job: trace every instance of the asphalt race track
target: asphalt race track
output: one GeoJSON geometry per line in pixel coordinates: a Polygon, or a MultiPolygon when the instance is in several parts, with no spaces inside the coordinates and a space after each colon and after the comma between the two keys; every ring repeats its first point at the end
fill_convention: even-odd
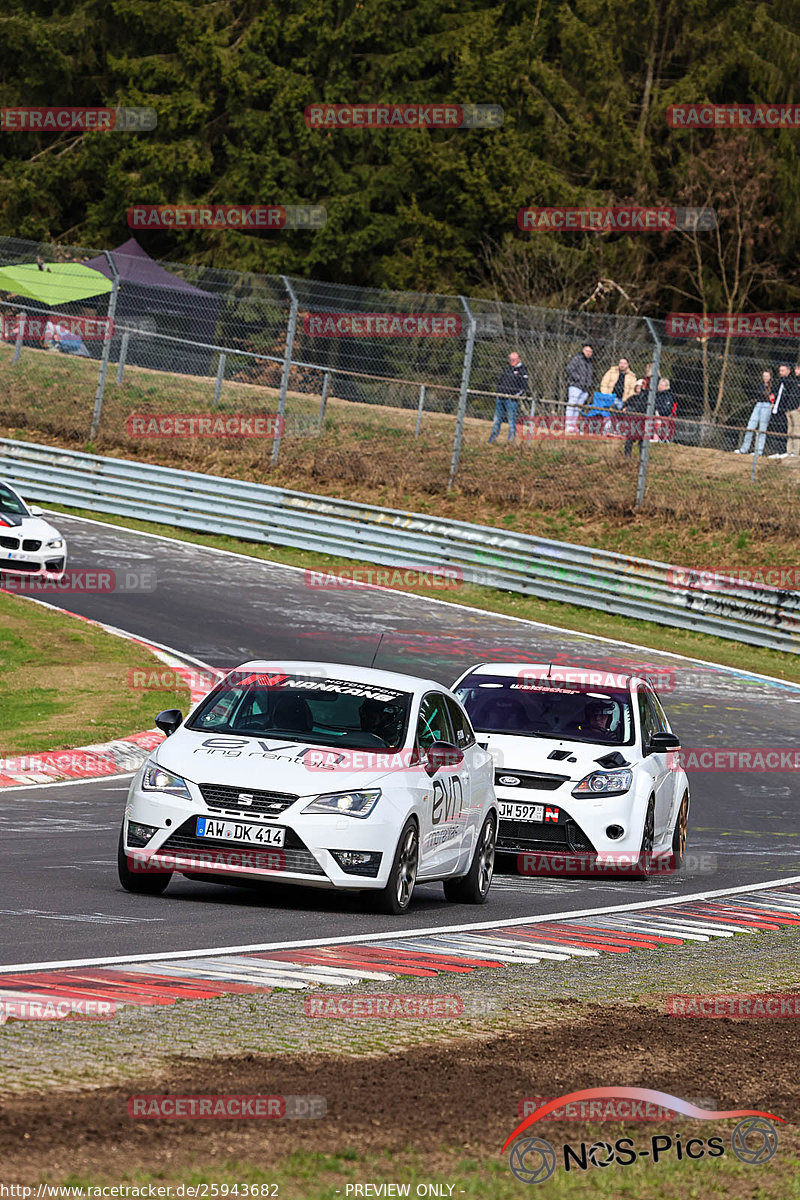
{"type": "MultiPolygon", "coordinates": [[[[251,889],[206,885],[175,877],[164,897],[128,896],[116,879],[116,845],[127,779],[8,790],[0,794],[0,824],[4,878],[15,880],[0,902],[0,964],[135,954],[371,933],[515,918],[686,895],[797,875],[800,799],[790,774],[701,772],[691,776],[693,802],[687,868],[676,875],[652,880],[520,877],[512,866],[501,868],[485,907],[450,906],[438,885],[417,888],[409,915],[399,919],[369,913],[358,896],[278,886],[251,889]]],[[[59,596],[60,606],[165,645],[215,667],[229,668],[251,657],[325,659],[368,665],[383,633],[376,666],[430,676],[448,684],[469,664],[487,658],[605,662],[617,670],[634,661],[674,668],[673,686],[661,694],[685,747],[791,747],[796,735],[800,689],[590,638],[377,589],[322,589],[306,587],[303,572],[59,515],[53,518],[69,539],[70,568],[109,568],[119,573],[154,567],[156,589],[59,596]]]]}

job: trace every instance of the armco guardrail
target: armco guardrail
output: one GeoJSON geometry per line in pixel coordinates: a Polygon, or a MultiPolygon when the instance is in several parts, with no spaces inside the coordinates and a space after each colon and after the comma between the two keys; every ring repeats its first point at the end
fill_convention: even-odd
{"type": "Polygon", "coordinates": [[[185,529],[224,534],[273,545],[294,547],[382,565],[422,568],[458,567],[466,581],[705,633],[800,654],[800,593],[725,581],[704,587],[701,574],[665,564],[484,526],[286,490],[274,487],[0,438],[0,474],[27,497],[48,503],[153,521],[185,529]]]}

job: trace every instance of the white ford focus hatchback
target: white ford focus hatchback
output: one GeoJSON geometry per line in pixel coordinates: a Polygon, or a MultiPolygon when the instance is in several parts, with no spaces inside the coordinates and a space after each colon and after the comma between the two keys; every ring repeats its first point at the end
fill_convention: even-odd
{"type": "Polygon", "coordinates": [[[493,752],[500,819],[497,852],[538,855],[578,856],[578,863],[639,875],[678,868],[684,859],[690,802],[688,779],[677,755],[680,745],[655,691],[646,679],[574,666],[496,662],[476,665],[459,678],[452,689],[464,704],[480,743],[493,752]]]}
{"type": "Polygon", "coordinates": [[[407,910],[415,884],[443,881],[446,897],[455,902],[484,903],[492,881],[498,815],[491,755],[478,744],[464,708],[451,692],[434,681],[383,671],[328,663],[252,661],[229,673],[185,720],[177,709],[158,714],[157,725],[168,735],[131,782],[119,843],[119,880],[129,892],[163,893],[173,872],[222,883],[261,880],[372,892],[382,909],[396,914],[407,910]]]}

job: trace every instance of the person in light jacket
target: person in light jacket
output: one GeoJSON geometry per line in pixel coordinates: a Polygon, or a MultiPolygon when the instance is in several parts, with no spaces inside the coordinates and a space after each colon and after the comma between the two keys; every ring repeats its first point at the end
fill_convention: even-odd
{"type": "Polygon", "coordinates": [[[600,391],[607,394],[614,393],[622,404],[626,403],[633,394],[637,381],[635,374],[631,369],[627,358],[621,357],[617,366],[613,366],[606,371],[601,382],[600,391]]]}

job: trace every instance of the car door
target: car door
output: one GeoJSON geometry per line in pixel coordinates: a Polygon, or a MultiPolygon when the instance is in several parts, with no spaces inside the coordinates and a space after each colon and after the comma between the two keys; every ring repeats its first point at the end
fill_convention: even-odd
{"type": "MultiPolygon", "coordinates": [[[[457,766],[447,767],[428,778],[429,789],[425,804],[427,818],[421,841],[421,873],[427,876],[451,873],[457,866],[461,851],[461,844],[469,803],[469,773],[464,762],[457,766]]],[[[427,751],[435,741],[454,742],[454,734],[450,721],[447,699],[441,692],[429,692],[423,697],[420,707],[417,728],[417,744],[423,764],[427,761],[427,751]]]]}
{"type": "Polygon", "coordinates": [[[653,695],[646,686],[641,686],[638,695],[639,713],[642,732],[642,744],[644,763],[652,780],[652,790],[655,795],[655,810],[654,839],[656,846],[662,841],[669,826],[675,775],[669,768],[666,752],[647,754],[652,733],[665,731],[662,718],[657,711],[653,695]]]}
{"type": "Polygon", "coordinates": [[[494,768],[491,754],[479,746],[469,718],[464,708],[456,698],[447,695],[446,699],[455,744],[464,755],[465,782],[464,787],[464,810],[465,818],[462,836],[460,869],[467,870],[472,859],[472,854],[481,827],[483,815],[494,796],[494,768]]]}
{"type": "MultiPolygon", "coordinates": [[[[666,765],[667,780],[665,782],[665,794],[668,798],[669,805],[666,820],[666,830],[672,829],[673,818],[676,814],[679,801],[682,797],[678,795],[680,782],[678,771],[674,769],[673,760],[676,752],[669,752],[662,756],[666,765]]],[[[658,730],[662,732],[674,733],[658,696],[654,690],[648,689],[648,693],[656,716],[658,730]]]]}

